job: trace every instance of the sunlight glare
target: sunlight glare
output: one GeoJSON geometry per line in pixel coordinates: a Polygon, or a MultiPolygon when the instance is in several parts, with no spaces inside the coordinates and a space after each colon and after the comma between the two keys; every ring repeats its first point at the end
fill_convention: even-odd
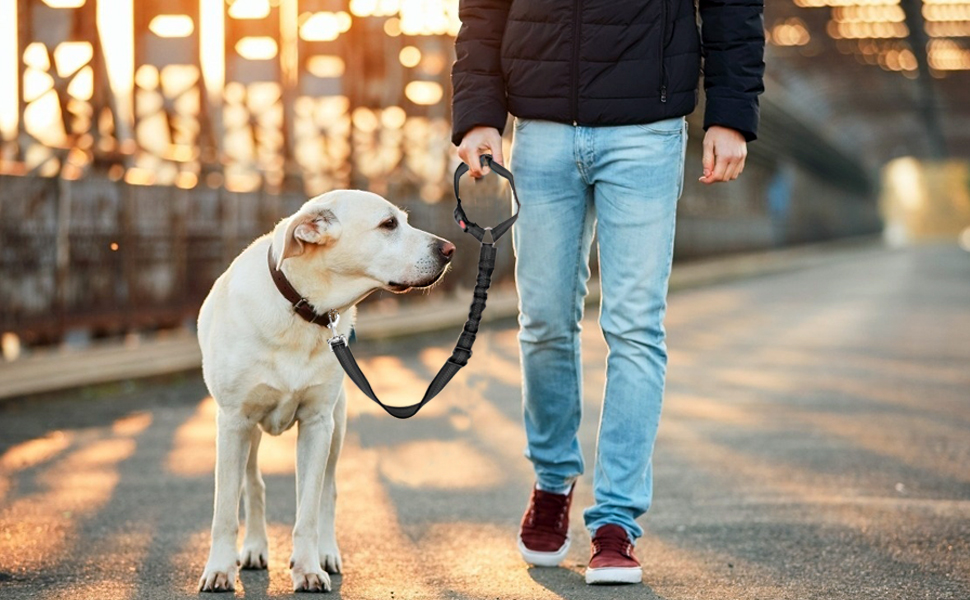
{"type": "Polygon", "coordinates": [[[405,67],[412,68],[416,66],[420,63],[422,56],[421,52],[416,46],[406,46],[399,52],[399,62],[405,67]]]}
{"type": "Polygon", "coordinates": [[[278,47],[275,39],[267,36],[251,36],[240,39],[235,46],[236,52],[242,57],[248,60],[268,60],[273,58],[277,55],[278,47]]]}
{"type": "Polygon", "coordinates": [[[431,81],[413,81],[408,83],[405,89],[405,96],[415,104],[424,105],[432,105],[438,103],[443,98],[443,89],[439,83],[431,81]]]}
{"type": "Polygon", "coordinates": [[[161,14],[153,18],[149,25],[149,30],[159,37],[166,38],[180,38],[187,37],[194,32],[194,24],[192,20],[188,15],[173,14],[161,14]]]}
{"type": "Polygon", "coordinates": [[[315,76],[322,78],[340,77],[345,72],[345,64],[342,58],[338,56],[328,55],[316,55],[308,58],[306,66],[308,71],[315,76]]]}
{"type": "Polygon", "coordinates": [[[65,78],[76,72],[83,66],[89,63],[93,56],[93,47],[89,42],[82,41],[78,42],[63,42],[56,47],[54,51],[54,58],[58,77],[65,78]]]}
{"type": "Polygon", "coordinates": [[[300,28],[300,37],[305,40],[313,42],[334,41],[340,34],[349,30],[351,23],[351,19],[350,15],[344,12],[337,13],[329,12],[318,12],[311,15],[303,24],[300,28]]]}
{"type": "Polygon", "coordinates": [[[132,121],[132,90],[134,74],[134,51],[133,0],[98,0],[97,5],[97,23],[101,47],[104,57],[110,87],[116,98],[117,114],[117,126],[120,139],[127,137],[127,128],[132,121]]]}
{"type": "Polygon", "coordinates": [[[19,91],[17,71],[18,67],[18,41],[17,10],[18,0],[0,0],[0,81],[9,82],[0,88],[0,139],[11,139],[16,136],[18,125],[18,99],[19,91]]]}
{"type": "Polygon", "coordinates": [[[231,5],[227,13],[231,18],[239,20],[250,20],[263,19],[269,16],[270,12],[270,3],[266,0],[235,0],[231,5]]]}
{"type": "Polygon", "coordinates": [[[89,65],[82,68],[72,80],[67,88],[68,94],[77,100],[88,101],[93,97],[94,86],[93,71],[92,67],[89,65]]]}
{"type": "Polygon", "coordinates": [[[52,8],[59,9],[71,9],[83,7],[86,1],[87,0],[43,0],[44,4],[52,8]]]}

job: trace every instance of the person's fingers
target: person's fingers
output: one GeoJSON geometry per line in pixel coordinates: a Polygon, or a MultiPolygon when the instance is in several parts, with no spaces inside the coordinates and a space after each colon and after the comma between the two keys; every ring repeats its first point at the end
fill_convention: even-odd
{"type": "Polygon", "coordinates": [[[742,156],[738,161],[738,167],[734,171],[734,178],[736,179],[741,176],[741,172],[744,171],[744,157],[742,156]]]}
{"type": "Polygon", "coordinates": [[[480,171],[483,176],[488,174],[492,171],[488,166],[488,164],[482,165],[481,160],[481,154],[491,154],[492,160],[503,166],[504,166],[502,143],[502,138],[498,135],[489,135],[479,146],[479,152],[478,163],[480,166],[480,171]]]}
{"type": "Polygon", "coordinates": [[[736,167],[732,179],[736,179],[740,176],[743,171],[745,165],[747,152],[746,145],[742,145],[739,149],[739,155],[736,162],[736,167]]]}
{"type": "Polygon", "coordinates": [[[744,151],[743,147],[738,147],[733,149],[730,158],[730,165],[726,175],[726,181],[733,181],[737,178],[743,165],[744,157],[744,151]]]}
{"type": "Polygon", "coordinates": [[[703,174],[699,181],[706,183],[710,183],[710,178],[714,170],[715,160],[714,148],[713,141],[706,137],[703,143],[703,159],[702,157],[703,174]]]}
{"type": "Polygon", "coordinates": [[[482,164],[481,155],[486,154],[490,154],[494,156],[493,151],[490,146],[491,146],[490,142],[483,142],[479,147],[479,155],[477,159],[478,164],[480,168],[480,171],[483,176],[489,174],[490,170],[487,163],[482,164]]]}
{"type": "Polygon", "coordinates": [[[711,182],[719,182],[726,181],[725,176],[731,164],[731,159],[723,156],[719,156],[715,154],[715,163],[713,172],[710,177],[711,182]]]}
{"type": "Polygon", "coordinates": [[[482,145],[479,141],[479,136],[472,134],[463,139],[458,148],[458,153],[459,157],[469,168],[469,174],[472,178],[477,179],[483,176],[480,159],[481,149],[482,145]]]}
{"type": "Polygon", "coordinates": [[[502,138],[499,136],[495,136],[491,143],[492,149],[492,156],[494,161],[498,164],[504,167],[505,166],[504,162],[503,149],[502,138]]]}
{"type": "Polygon", "coordinates": [[[458,147],[458,154],[462,161],[469,166],[469,175],[474,178],[477,178],[481,176],[479,163],[476,152],[475,146],[467,143],[467,139],[458,147]]]}
{"type": "Polygon", "coordinates": [[[497,164],[504,165],[502,138],[497,129],[486,127],[476,127],[467,133],[458,147],[458,154],[461,159],[468,167],[469,174],[476,182],[490,172],[489,166],[482,164],[481,156],[488,153],[497,164]]]}
{"type": "MultiPolygon", "coordinates": [[[[706,135],[703,144],[703,163],[704,173],[698,180],[705,184],[733,181],[739,177],[744,168],[747,151],[746,144],[735,136],[723,136],[719,130],[716,135],[706,135]]],[[[713,128],[708,134],[714,132],[713,128]]]]}
{"type": "Polygon", "coordinates": [[[476,145],[468,151],[468,159],[465,163],[469,165],[469,172],[472,177],[476,179],[482,177],[484,173],[482,169],[480,155],[481,153],[480,146],[476,145]]]}
{"type": "MultiPolygon", "coordinates": [[[[503,150],[502,141],[502,137],[494,129],[490,131],[483,144],[487,149],[487,153],[491,155],[493,161],[503,166],[504,166],[503,150]]],[[[487,166],[483,169],[484,174],[489,174],[490,170],[487,166]]]]}

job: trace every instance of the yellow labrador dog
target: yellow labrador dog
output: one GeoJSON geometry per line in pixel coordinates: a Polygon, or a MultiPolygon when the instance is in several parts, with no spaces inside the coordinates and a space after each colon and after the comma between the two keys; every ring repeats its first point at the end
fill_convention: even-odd
{"type": "Polygon", "coordinates": [[[356,314],[356,303],[379,288],[398,293],[435,284],[444,274],[456,247],[450,242],[409,226],[406,213],[376,194],[339,189],[313,199],[243,251],[214,284],[201,309],[198,324],[205,381],[218,406],[214,514],[211,532],[211,550],[198,586],[201,591],[233,591],[238,567],[264,569],[268,564],[268,544],[265,520],[265,488],[256,460],[262,431],[277,436],[299,422],[297,449],[297,506],[290,571],[295,591],[330,591],[330,574],[341,571],[341,559],[335,537],[335,468],[346,428],[346,398],[343,388],[344,373],[328,346],[329,330],[299,317],[274,283],[266,255],[305,299],[321,315],[334,308],[341,315],[336,330],[348,336],[356,314]],[[242,551],[237,553],[238,504],[244,490],[246,529],[242,551]]]}

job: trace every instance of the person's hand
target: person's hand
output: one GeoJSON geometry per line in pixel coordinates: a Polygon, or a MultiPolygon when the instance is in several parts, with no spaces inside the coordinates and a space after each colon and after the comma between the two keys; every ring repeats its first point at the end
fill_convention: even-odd
{"type": "Polygon", "coordinates": [[[500,165],[504,166],[502,143],[502,138],[496,128],[484,126],[477,126],[467,132],[458,148],[458,155],[469,167],[469,173],[473,178],[477,179],[489,173],[489,168],[482,167],[480,156],[484,154],[491,154],[493,160],[500,165]]]}
{"type": "Polygon", "coordinates": [[[720,126],[710,126],[706,132],[703,143],[703,176],[699,177],[700,182],[708,184],[735,180],[743,171],[747,150],[745,137],[736,130],[720,126]]]}

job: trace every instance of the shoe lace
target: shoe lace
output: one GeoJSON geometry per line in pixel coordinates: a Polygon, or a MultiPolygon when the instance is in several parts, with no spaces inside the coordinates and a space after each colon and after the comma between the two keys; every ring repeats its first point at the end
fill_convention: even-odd
{"type": "Polygon", "coordinates": [[[567,496],[548,493],[536,493],[532,503],[529,515],[529,522],[535,529],[553,531],[557,530],[563,525],[567,510],[567,496]]]}
{"type": "Polygon", "coordinates": [[[630,541],[624,537],[614,536],[602,536],[593,538],[594,554],[599,554],[605,551],[613,551],[628,557],[630,556],[630,541]]]}

